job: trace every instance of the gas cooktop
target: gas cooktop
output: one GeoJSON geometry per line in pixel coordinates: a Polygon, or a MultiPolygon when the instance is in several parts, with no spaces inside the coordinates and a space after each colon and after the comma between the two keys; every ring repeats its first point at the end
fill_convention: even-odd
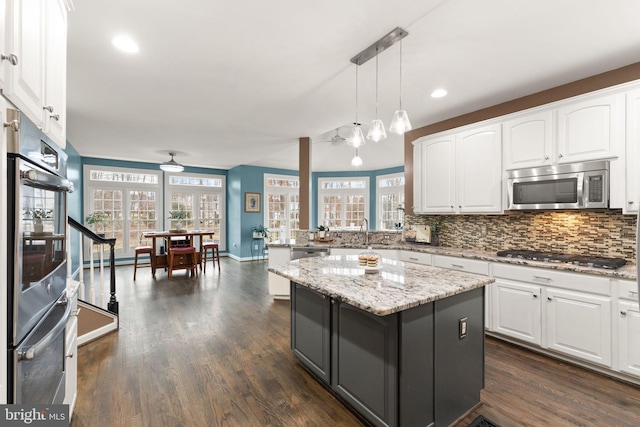
{"type": "Polygon", "coordinates": [[[497,252],[497,256],[502,257],[514,258],[556,263],[569,263],[575,265],[609,269],[616,269],[625,265],[626,261],[621,258],[593,257],[580,255],[568,255],[550,252],[527,250],[505,250],[497,252]]]}

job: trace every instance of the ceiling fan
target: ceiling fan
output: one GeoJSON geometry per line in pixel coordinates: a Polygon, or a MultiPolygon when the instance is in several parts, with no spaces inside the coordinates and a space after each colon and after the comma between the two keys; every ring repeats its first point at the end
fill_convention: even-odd
{"type": "Polygon", "coordinates": [[[319,142],[329,142],[333,145],[338,145],[346,141],[348,139],[347,138],[340,135],[339,132],[340,128],[336,128],[336,134],[328,140],[322,141],[319,142]]]}

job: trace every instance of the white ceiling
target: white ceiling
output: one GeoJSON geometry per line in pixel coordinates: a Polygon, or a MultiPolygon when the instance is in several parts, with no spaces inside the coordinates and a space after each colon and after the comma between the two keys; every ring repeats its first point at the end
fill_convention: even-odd
{"type": "MultiPolygon", "coordinates": [[[[355,119],[355,67],[349,59],[399,25],[410,33],[403,41],[403,103],[415,128],[640,61],[640,3],[636,0],[392,0],[327,0],[312,2],[293,0],[180,1],[154,0],[77,1],[69,16],[68,49],[68,141],[84,156],[160,163],[169,159],[167,152],[177,150],[176,160],[185,165],[227,169],[241,164],[292,169],[298,168],[298,137],[308,136],[313,139],[313,170],[349,170],[353,149],[328,143],[338,127],[345,137],[355,119]],[[124,54],[112,48],[111,37],[123,31],[136,39],[141,49],[138,54],[124,54]],[[431,99],[430,92],[444,86],[450,94],[445,98],[431,99]]],[[[379,55],[379,116],[388,127],[399,100],[399,44],[379,55]]],[[[403,165],[403,138],[390,133],[387,141],[366,144],[361,150],[365,170],[403,165]]],[[[359,121],[365,125],[375,117],[375,59],[359,67],[359,121]]]]}

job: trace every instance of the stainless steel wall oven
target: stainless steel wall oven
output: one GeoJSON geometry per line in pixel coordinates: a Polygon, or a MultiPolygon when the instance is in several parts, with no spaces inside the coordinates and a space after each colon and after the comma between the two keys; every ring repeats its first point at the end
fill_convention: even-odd
{"type": "Polygon", "coordinates": [[[73,186],[66,178],[66,154],[52,143],[34,124],[16,110],[8,110],[7,117],[12,126],[7,135],[8,147],[7,185],[8,189],[8,275],[7,279],[8,303],[8,390],[9,403],[31,403],[38,404],[61,403],[64,397],[64,329],[70,313],[70,308],[66,301],[66,287],[67,271],[66,266],[67,218],[66,201],[67,193],[73,190],[73,186]]]}

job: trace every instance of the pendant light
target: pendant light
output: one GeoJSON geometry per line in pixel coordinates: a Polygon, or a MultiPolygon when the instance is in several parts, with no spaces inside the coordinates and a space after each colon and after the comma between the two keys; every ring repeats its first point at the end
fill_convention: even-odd
{"type": "Polygon", "coordinates": [[[365,144],[364,136],[362,130],[358,121],[358,64],[356,64],[356,88],[355,92],[356,96],[355,100],[356,110],[354,126],[350,136],[347,140],[347,144],[357,149],[359,147],[365,144]]]}
{"type": "Polygon", "coordinates": [[[356,147],[355,154],[355,155],[351,161],[351,165],[355,167],[360,167],[363,163],[362,159],[359,157],[359,153],[357,148],[356,147]]]}
{"type": "Polygon", "coordinates": [[[402,135],[406,132],[412,129],[411,123],[410,123],[407,112],[402,107],[402,39],[400,42],[400,76],[399,78],[400,86],[399,90],[400,94],[399,110],[395,111],[393,119],[390,126],[389,130],[399,135],[402,135]]]}
{"type": "Polygon", "coordinates": [[[376,109],[375,107],[376,114],[375,118],[372,122],[372,124],[367,135],[367,139],[369,139],[375,142],[379,142],[381,140],[386,138],[387,136],[382,120],[378,119],[378,52],[376,48],[376,109]]]}
{"type": "Polygon", "coordinates": [[[160,169],[166,172],[181,172],[185,169],[184,168],[181,164],[177,163],[174,159],[174,156],[177,154],[174,152],[169,152],[170,156],[171,156],[171,160],[163,163],[160,165],[160,169]]]}

